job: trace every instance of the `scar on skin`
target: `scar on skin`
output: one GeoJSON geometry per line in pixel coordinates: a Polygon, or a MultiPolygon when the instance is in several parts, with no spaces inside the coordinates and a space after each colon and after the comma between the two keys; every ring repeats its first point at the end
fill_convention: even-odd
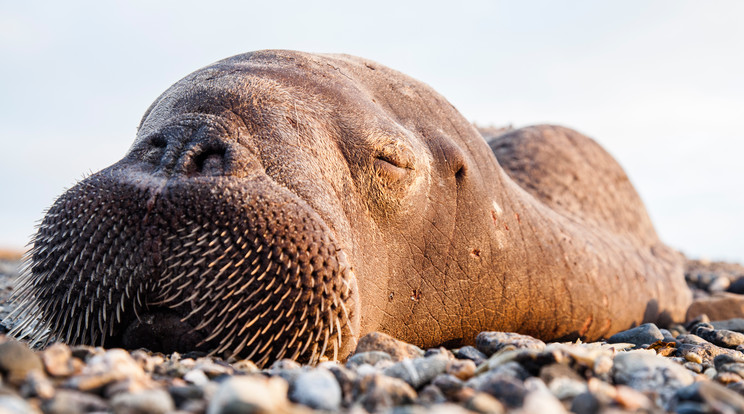
{"type": "Polygon", "coordinates": [[[579,336],[581,336],[583,337],[589,329],[593,320],[593,316],[589,316],[582,327],[579,332],[579,336]]]}

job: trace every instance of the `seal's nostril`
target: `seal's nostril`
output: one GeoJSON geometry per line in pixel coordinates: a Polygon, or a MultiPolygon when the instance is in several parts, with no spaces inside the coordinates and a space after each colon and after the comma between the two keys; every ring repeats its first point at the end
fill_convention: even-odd
{"type": "Polygon", "coordinates": [[[162,162],[162,159],[168,145],[168,141],[164,136],[160,134],[155,135],[150,137],[145,141],[143,151],[143,159],[148,162],[157,165],[162,162]]]}
{"type": "Polygon", "coordinates": [[[167,141],[165,137],[161,135],[154,135],[150,140],[150,144],[152,147],[159,148],[165,148],[167,145],[167,141]]]}
{"type": "Polygon", "coordinates": [[[220,146],[214,147],[207,147],[193,157],[193,163],[195,172],[204,175],[218,175],[223,173],[224,169],[224,164],[226,149],[220,146]]]}

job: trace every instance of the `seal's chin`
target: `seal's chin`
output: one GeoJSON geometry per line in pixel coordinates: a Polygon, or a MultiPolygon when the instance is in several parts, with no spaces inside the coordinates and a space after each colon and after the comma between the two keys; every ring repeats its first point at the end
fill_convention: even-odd
{"type": "Polygon", "coordinates": [[[106,340],[129,347],[142,346],[167,351],[207,350],[226,355],[251,358],[260,365],[285,357],[316,363],[323,354],[335,359],[348,348],[358,325],[356,281],[346,257],[323,219],[304,201],[264,176],[249,181],[219,177],[168,179],[122,171],[114,166],[82,181],[55,201],[39,228],[21,287],[16,296],[21,314],[36,337],[63,340],[68,343],[103,344],[106,340]]]}
{"type": "Polygon", "coordinates": [[[146,348],[152,351],[167,353],[186,350],[197,351],[210,351],[202,343],[205,337],[206,333],[195,330],[194,325],[172,310],[167,308],[161,309],[148,309],[148,312],[131,321],[121,332],[120,336],[112,339],[112,345],[130,349],[146,348]]]}

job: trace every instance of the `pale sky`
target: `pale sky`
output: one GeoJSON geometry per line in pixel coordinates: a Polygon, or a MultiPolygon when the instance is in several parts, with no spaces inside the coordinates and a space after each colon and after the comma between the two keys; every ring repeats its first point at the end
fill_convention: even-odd
{"type": "Polygon", "coordinates": [[[232,1],[24,2],[0,0],[0,247],[22,248],[34,230],[34,225],[54,199],[84,175],[106,167],[121,158],[133,140],[142,113],[161,92],[184,75],[224,57],[253,50],[278,48],[353,54],[370,58],[428,83],[453,103],[467,118],[482,124],[525,126],[537,123],[555,123],[572,127],[598,140],[625,168],[643,198],[662,239],[691,256],[744,261],[744,24],[744,1],[472,1],[456,8],[452,1],[392,1],[356,2],[302,1],[244,2],[232,1]]]}

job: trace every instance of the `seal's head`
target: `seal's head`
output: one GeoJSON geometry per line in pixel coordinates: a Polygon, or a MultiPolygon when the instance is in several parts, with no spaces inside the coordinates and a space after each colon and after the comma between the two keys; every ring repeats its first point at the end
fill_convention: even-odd
{"type": "Polygon", "coordinates": [[[323,355],[342,357],[352,351],[359,333],[375,327],[361,320],[380,320],[381,306],[373,304],[361,315],[360,301],[385,298],[388,274],[408,257],[393,252],[410,244],[406,236],[435,221],[426,206],[444,184],[452,186],[465,169],[463,155],[456,146],[439,144],[433,152],[418,136],[442,134],[416,121],[424,107],[411,80],[388,69],[346,56],[320,56],[281,51],[266,51],[232,57],[195,72],[168,89],[146,112],[132,147],[122,160],[80,182],[60,197],[49,210],[34,239],[22,285],[16,296],[24,321],[15,331],[32,330],[32,335],[74,343],[116,345],[167,351],[200,349],[255,359],[260,365],[284,357],[316,362],[323,355]],[[391,104],[408,98],[410,105],[391,104]]]}

